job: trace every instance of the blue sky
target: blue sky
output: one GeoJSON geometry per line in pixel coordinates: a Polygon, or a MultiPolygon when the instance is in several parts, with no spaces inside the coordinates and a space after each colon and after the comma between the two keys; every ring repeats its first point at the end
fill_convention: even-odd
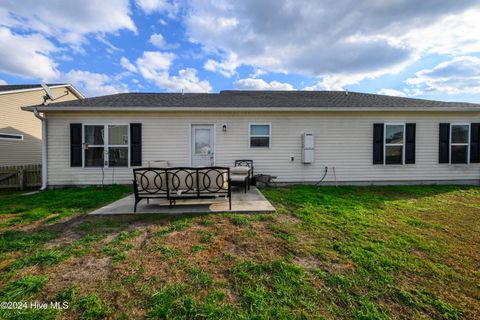
{"type": "Polygon", "coordinates": [[[432,99],[480,102],[480,5],[478,1],[398,0],[393,1],[371,0],[308,1],[300,0],[197,0],[121,0],[85,1],[53,0],[0,0],[0,83],[70,82],[86,95],[91,96],[129,91],[138,92],[215,92],[228,89],[259,90],[348,90],[432,99]]]}

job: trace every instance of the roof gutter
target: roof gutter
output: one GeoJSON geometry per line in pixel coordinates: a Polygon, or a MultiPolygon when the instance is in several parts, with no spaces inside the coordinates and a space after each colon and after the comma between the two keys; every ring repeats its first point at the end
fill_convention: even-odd
{"type": "Polygon", "coordinates": [[[38,106],[22,107],[22,110],[29,111],[37,109],[41,112],[53,111],[72,112],[83,112],[87,111],[98,112],[193,112],[191,111],[200,112],[269,112],[480,112],[480,107],[383,107],[342,107],[338,108],[334,107],[319,107],[307,108],[285,107],[252,107],[248,108],[230,107],[140,107],[129,107],[75,106],[60,106],[51,105],[47,106],[38,106]]]}
{"type": "Polygon", "coordinates": [[[46,190],[46,189],[48,185],[47,181],[48,177],[47,164],[47,120],[46,116],[41,116],[37,108],[36,107],[33,111],[34,115],[40,120],[41,120],[42,126],[42,148],[41,146],[42,152],[42,184],[40,189],[41,191],[46,190]]]}
{"type": "MultiPolygon", "coordinates": [[[[78,91],[73,85],[69,84],[64,84],[60,85],[50,86],[48,87],[52,89],[59,88],[64,88],[62,87],[68,88],[80,99],[85,99],[85,96],[78,91]]],[[[35,87],[33,88],[21,89],[5,91],[1,91],[0,94],[1,95],[16,93],[27,92],[32,91],[45,90],[41,87],[35,87]]]]}

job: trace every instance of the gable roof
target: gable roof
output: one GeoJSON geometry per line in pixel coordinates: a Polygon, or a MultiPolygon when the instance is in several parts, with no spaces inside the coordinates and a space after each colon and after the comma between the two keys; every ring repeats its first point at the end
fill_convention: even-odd
{"type": "MultiPolygon", "coordinates": [[[[65,110],[102,111],[168,111],[209,110],[232,110],[243,111],[262,110],[271,111],[275,110],[292,111],[344,111],[366,110],[373,111],[378,109],[384,111],[411,110],[464,110],[480,111],[480,104],[460,102],[450,102],[409,98],[354,92],[336,91],[240,91],[231,90],[213,94],[205,93],[123,93],[96,97],[79,100],[52,103],[46,106],[38,106],[39,111],[65,110]]],[[[32,110],[33,106],[24,110],[32,110]]]]}
{"type": "MultiPolygon", "coordinates": [[[[18,84],[14,85],[0,85],[0,95],[5,94],[21,92],[37,90],[43,90],[41,84],[18,84]]],[[[62,83],[64,84],[47,84],[47,86],[51,88],[67,87],[79,98],[84,100],[84,96],[74,87],[71,84],[67,83],[62,83]]]]}

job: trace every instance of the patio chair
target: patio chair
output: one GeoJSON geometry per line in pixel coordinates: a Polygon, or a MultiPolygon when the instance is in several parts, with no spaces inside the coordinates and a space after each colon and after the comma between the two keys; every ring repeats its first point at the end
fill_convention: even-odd
{"type": "Polygon", "coordinates": [[[234,162],[234,166],[237,167],[246,167],[250,168],[249,175],[250,183],[254,184],[252,180],[254,175],[254,169],[253,160],[235,160],[234,162]]]}
{"type": "Polygon", "coordinates": [[[230,174],[230,181],[232,186],[240,186],[245,189],[244,190],[244,194],[248,192],[246,191],[250,189],[250,181],[249,170],[251,170],[247,167],[234,167],[230,169],[231,176],[230,174]]]}
{"type": "Polygon", "coordinates": [[[253,176],[253,160],[234,160],[235,167],[231,168],[230,172],[231,174],[231,184],[234,186],[240,186],[244,188],[244,192],[247,193],[248,190],[250,190],[251,179],[253,176]]]}

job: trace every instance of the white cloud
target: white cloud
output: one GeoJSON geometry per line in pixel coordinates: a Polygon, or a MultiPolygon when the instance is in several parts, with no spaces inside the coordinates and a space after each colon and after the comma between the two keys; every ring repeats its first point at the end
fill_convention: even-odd
{"type": "MultiPolygon", "coordinates": [[[[0,71],[27,78],[46,79],[52,79],[60,77],[53,53],[59,51],[66,51],[66,47],[56,46],[57,41],[60,45],[68,44],[74,53],[86,53],[82,45],[88,41],[87,36],[91,36],[107,46],[107,52],[120,51],[106,39],[105,34],[124,29],[136,32],[136,28],[133,21],[130,17],[130,5],[128,0],[109,0],[97,1],[93,0],[64,2],[59,0],[46,0],[42,1],[30,0],[22,1],[2,1],[0,9],[0,19],[2,26],[0,30],[0,71]],[[15,34],[10,30],[16,30],[15,34]]],[[[58,61],[64,61],[70,57],[64,54],[58,56],[58,61]]]]}
{"type": "Polygon", "coordinates": [[[137,70],[136,66],[131,63],[126,57],[121,57],[120,62],[122,67],[127,70],[133,73],[137,72],[137,70]]]}
{"type": "Polygon", "coordinates": [[[167,0],[137,0],[137,5],[143,10],[147,13],[152,13],[156,11],[160,12],[165,10],[167,9],[169,5],[167,0]]]}
{"type": "Polygon", "coordinates": [[[265,80],[256,78],[247,78],[245,79],[240,79],[234,83],[237,89],[246,90],[294,90],[294,87],[288,83],[284,83],[276,81],[266,82],[265,80]]]}
{"type": "Polygon", "coordinates": [[[177,75],[170,75],[167,73],[160,73],[153,79],[156,84],[160,87],[165,88],[169,91],[178,92],[182,91],[187,92],[211,92],[212,88],[210,84],[207,80],[200,80],[197,75],[197,71],[193,68],[187,68],[179,71],[177,75]]]}
{"type": "Polygon", "coordinates": [[[335,75],[328,75],[324,76],[321,80],[312,86],[308,86],[302,89],[304,90],[343,90],[348,85],[357,84],[366,77],[363,75],[352,75],[337,74],[335,75]]]}
{"type": "MultiPolygon", "coordinates": [[[[366,0],[346,0],[329,3],[307,1],[269,0],[260,1],[254,0],[235,1],[231,0],[192,1],[187,9],[185,24],[190,40],[201,44],[206,52],[223,52],[223,61],[228,61],[229,55],[236,54],[238,65],[245,64],[271,72],[299,73],[303,75],[319,77],[320,81],[315,87],[338,88],[364,80],[398,72],[427,53],[444,52],[464,52],[479,49],[480,14],[477,1],[467,0],[460,2],[439,2],[435,0],[405,0],[390,2],[366,0]]],[[[206,63],[206,67],[228,75],[232,73],[231,68],[221,68],[221,63],[213,60],[206,63]]]]}
{"type": "Polygon", "coordinates": [[[43,36],[38,34],[28,35],[23,35],[13,34],[8,28],[0,27],[0,71],[2,72],[27,78],[38,78],[43,80],[48,78],[52,78],[58,75],[57,64],[48,55],[58,49],[43,36]]]}
{"type": "Polygon", "coordinates": [[[441,63],[430,69],[426,69],[416,72],[414,77],[407,79],[406,83],[414,88],[415,94],[432,93],[461,94],[461,93],[472,94],[476,94],[480,93],[480,58],[469,56],[461,56],[441,63]]]}
{"type": "Polygon", "coordinates": [[[68,72],[63,74],[57,79],[61,82],[71,83],[77,88],[85,95],[89,97],[109,94],[113,94],[121,92],[128,92],[128,86],[117,81],[110,76],[105,74],[79,70],[72,70],[68,72]]]}
{"type": "Polygon", "coordinates": [[[224,76],[229,78],[235,74],[236,74],[236,69],[241,65],[238,61],[237,56],[235,53],[230,53],[224,60],[220,62],[210,59],[204,64],[204,69],[209,71],[221,73],[224,76]]]}
{"type": "Polygon", "coordinates": [[[262,69],[258,68],[256,68],[253,73],[252,73],[248,76],[251,78],[258,78],[263,75],[267,74],[268,72],[262,69]]]}
{"type": "Polygon", "coordinates": [[[409,30],[409,32],[404,36],[405,40],[421,52],[437,54],[456,55],[463,55],[480,51],[480,40],[478,36],[480,32],[480,8],[473,8],[460,14],[450,14],[443,17],[423,28],[409,30]]]}
{"type": "Polygon", "coordinates": [[[173,18],[177,12],[179,8],[179,4],[175,1],[161,0],[136,0],[137,5],[147,14],[167,12],[169,17],[173,18]]]}
{"type": "Polygon", "coordinates": [[[383,88],[376,92],[379,94],[391,96],[406,97],[407,95],[405,92],[393,89],[383,88]]]}
{"type": "Polygon", "coordinates": [[[7,82],[4,80],[0,79],[0,85],[7,85],[7,82]]]}
{"type": "Polygon", "coordinates": [[[175,54],[167,52],[156,52],[146,51],[141,57],[136,60],[136,67],[144,79],[154,82],[158,86],[169,91],[179,92],[183,90],[185,92],[211,92],[212,88],[209,82],[205,80],[200,80],[197,75],[197,70],[190,68],[186,68],[178,71],[178,75],[171,75],[170,70],[173,61],[176,57],[175,54]]]}
{"type": "Polygon", "coordinates": [[[166,42],[162,34],[156,33],[157,34],[152,34],[149,40],[149,42],[158,48],[161,48],[165,46],[166,44],[166,42]]]}
{"type": "Polygon", "coordinates": [[[149,51],[144,52],[142,57],[137,59],[136,62],[137,67],[142,76],[147,79],[152,80],[157,77],[160,72],[164,72],[168,71],[172,63],[176,56],[172,53],[168,53],[149,51]]]}
{"type": "Polygon", "coordinates": [[[3,1],[0,10],[0,17],[4,17],[2,24],[9,27],[38,32],[48,36],[54,37],[62,42],[77,45],[85,40],[84,38],[87,34],[110,33],[114,33],[121,29],[125,29],[136,32],[136,28],[134,23],[130,16],[130,6],[128,0],[104,0],[100,1],[92,0],[66,2],[58,0],[45,0],[41,1],[33,0],[24,0],[22,1],[3,1]]]}
{"type": "Polygon", "coordinates": [[[173,43],[171,44],[167,43],[165,39],[162,34],[158,33],[155,33],[150,36],[149,41],[151,44],[160,49],[174,49],[179,47],[179,44],[177,43],[173,43]]]}

